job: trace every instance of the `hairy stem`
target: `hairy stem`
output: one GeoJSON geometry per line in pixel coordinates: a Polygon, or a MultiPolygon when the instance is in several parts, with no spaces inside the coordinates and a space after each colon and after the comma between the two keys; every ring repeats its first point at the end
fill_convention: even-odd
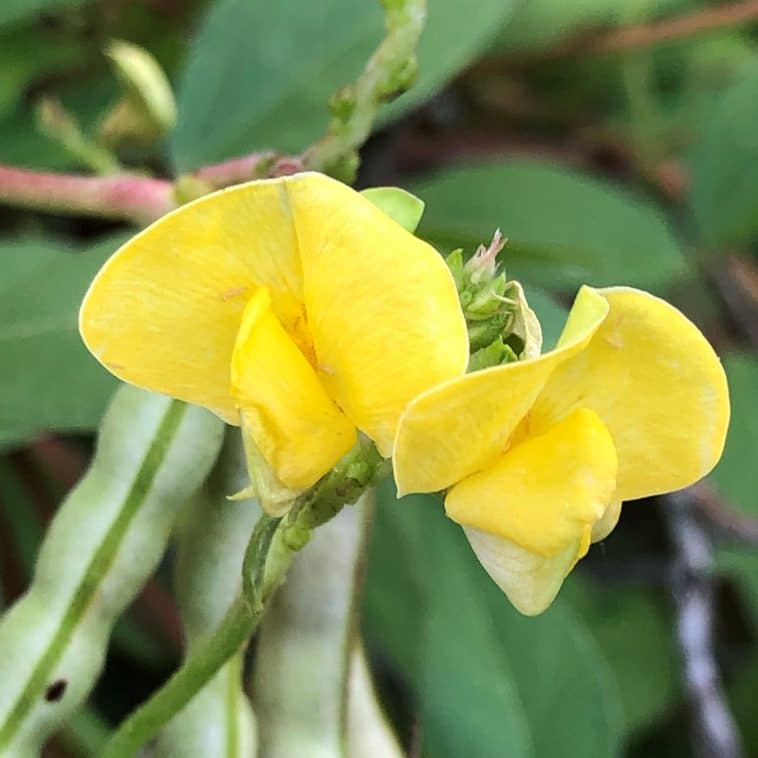
{"type": "Polygon", "coordinates": [[[367,140],[381,104],[403,93],[412,84],[416,69],[415,51],[423,28],[426,14],[426,0],[381,0],[385,13],[386,36],[369,60],[356,82],[334,95],[330,104],[333,117],[327,134],[304,154],[305,166],[332,174],[349,183],[354,177],[358,167],[357,149],[367,140]]]}

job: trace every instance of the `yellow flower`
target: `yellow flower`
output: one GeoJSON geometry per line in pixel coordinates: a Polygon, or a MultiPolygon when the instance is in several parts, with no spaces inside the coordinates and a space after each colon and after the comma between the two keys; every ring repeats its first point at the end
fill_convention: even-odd
{"type": "Polygon", "coordinates": [[[451,379],[413,399],[400,420],[394,454],[395,475],[400,494],[446,490],[446,514],[462,526],[479,560],[521,613],[539,614],[551,603],[568,573],[593,542],[603,538],[616,526],[622,501],[680,489],[710,472],[722,453],[729,417],[728,388],[719,359],[697,328],[672,306],[647,293],[624,287],[597,290],[581,288],[556,349],[544,355],[451,379]]]}
{"type": "Polygon", "coordinates": [[[435,250],[408,232],[360,194],[322,174],[306,173],[292,177],[252,182],[204,197],[162,218],[118,250],[98,273],[83,302],[79,327],[87,347],[106,368],[124,381],[211,409],[229,423],[240,424],[281,484],[296,491],[312,486],[356,443],[356,429],[374,440],[383,456],[391,456],[399,416],[409,401],[425,389],[464,372],[468,358],[468,339],[452,276],[435,250]]]}

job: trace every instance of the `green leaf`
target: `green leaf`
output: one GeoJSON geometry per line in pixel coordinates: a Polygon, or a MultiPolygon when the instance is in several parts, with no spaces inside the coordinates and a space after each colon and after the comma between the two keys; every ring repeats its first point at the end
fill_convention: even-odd
{"type": "MultiPolygon", "coordinates": [[[[329,118],[327,103],[333,93],[356,79],[384,32],[380,3],[374,1],[326,0],[316,3],[304,3],[300,0],[282,0],[274,4],[256,0],[224,0],[212,8],[193,43],[178,88],[179,121],[171,141],[174,162],[181,172],[262,147],[299,152],[325,132],[329,118]]],[[[516,5],[516,0],[483,0],[472,5],[458,0],[435,0],[429,3],[428,21],[419,46],[419,76],[416,86],[394,104],[386,115],[396,116],[437,91],[478,53],[516,5]]]]}
{"type": "Polygon", "coordinates": [[[84,4],[85,0],[4,0],[0,6],[0,26],[11,25],[23,20],[35,20],[41,12],[51,12],[74,8],[84,4]]]}
{"type": "Polygon", "coordinates": [[[568,311],[561,305],[547,292],[537,287],[528,287],[525,292],[528,304],[536,313],[541,325],[543,336],[543,342],[542,353],[547,352],[555,346],[566,322],[568,311]]]}
{"type": "Polygon", "coordinates": [[[716,555],[716,567],[723,574],[732,578],[752,619],[754,633],[758,633],[758,556],[753,548],[736,545],[718,547],[716,555]]]}
{"type": "Polygon", "coordinates": [[[178,87],[178,125],[171,138],[174,161],[181,171],[258,148],[271,147],[286,151],[299,151],[325,131],[329,119],[327,100],[335,90],[357,77],[372,47],[382,37],[382,15],[379,3],[358,3],[347,0],[326,0],[316,3],[304,3],[299,0],[281,0],[274,4],[256,0],[223,0],[212,8],[192,45],[178,87]]]}
{"type": "Polygon", "coordinates": [[[412,185],[410,189],[425,202],[427,208],[418,233],[443,247],[463,247],[470,252],[499,227],[509,241],[501,256],[510,277],[545,286],[575,287],[583,283],[599,286],[625,284],[658,290],[686,272],[684,255],[664,214],[650,202],[615,184],[595,179],[576,171],[531,160],[504,160],[483,165],[450,169],[412,185]]]}
{"type": "Polygon", "coordinates": [[[0,119],[0,163],[29,168],[67,169],[71,164],[71,157],[63,147],[40,133],[37,128],[35,118],[28,108],[19,107],[0,119]]]}
{"type": "MultiPolygon", "coordinates": [[[[511,50],[545,47],[587,30],[629,23],[630,15],[637,13],[642,5],[639,0],[583,0],[579,2],[566,2],[562,0],[530,0],[522,4],[510,22],[505,25],[499,36],[498,47],[511,50]]],[[[672,10],[691,4],[691,0],[657,0],[649,15],[651,19],[663,15],[672,10]]]]}
{"type": "Polygon", "coordinates": [[[27,29],[16,29],[0,34],[0,116],[4,116],[14,107],[29,83],[41,74],[51,70],[60,70],[81,59],[83,55],[81,48],[72,42],[63,41],[43,29],[31,28],[27,29]],[[35,50],[35,55],[29,55],[29,50],[35,50]]]}
{"type": "Polygon", "coordinates": [[[712,475],[720,492],[734,505],[758,518],[758,490],[755,485],[755,452],[758,447],[758,414],[756,414],[756,388],[758,388],[758,359],[755,355],[734,353],[725,356],[723,362],[729,383],[732,412],[725,450],[722,458],[712,475]]]}
{"type": "Polygon", "coordinates": [[[395,504],[391,487],[382,491],[368,571],[365,610],[367,635],[408,675],[415,690],[422,719],[426,756],[444,758],[465,755],[522,758],[564,758],[568,744],[574,756],[605,758],[618,752],[622,724],[619,698],[611,675],[587,629],[560,599],[546,614],[532,620],[519,615],[479,565],[460,528],[445,518],[439,499],[432,496],[410,496],[395,504]]]}
{"type": "Polygon", "coordinates": [[[678,695],[677,652],[674,647],[671,630],[672,620],[665,611],[665,605],[651,591],[629,587],[607,586],[595,583],[578,576],[566,587],[565,598],[588,626],[615,676],[621,698],[626,733],[630,733],[647,728],[666,714],[675,705],[678,695]]]}
{"type": "Polygon", "coordinates": [[[701,243],[711,247],[744,242],[754,238],[758,230],[758,178],[754,169],[758,156],[758,132],[755,127],[758,116],[758,73],[754,69],[723,93],[711,106],[694,149],[691,162],[692,179],[690,204],[701,243]]]}
{"type": "Polygon", "coordinates": [[[0,438],[6,444],[17,443],[44,429],[91,429],[97,425],[116,382],[87,352],[78,334],[77,321],[78,308],[85,291],[97,270],[123,239],[123,235],[108,237],[76,254],[60,242],[49,238],[0,240],[0,255],[4,262],[4,274],[0,290],[0,395],[4,400],[0,414],[0,438]]]}

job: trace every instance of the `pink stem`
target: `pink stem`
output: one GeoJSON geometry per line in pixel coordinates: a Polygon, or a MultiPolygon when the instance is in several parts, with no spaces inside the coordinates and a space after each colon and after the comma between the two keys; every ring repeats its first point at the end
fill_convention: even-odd
{"type": "MultiPolygon", "coordinates": [[[[131,222],[145,226],[178,206],[172,181],[130,174],[102,177],[58,173],[42,172],[0,165],[0,203],[58,213],[89,215],[131,222]]],[[[278,156],[271,152],[259,152],[200,168],[191,175],[213,190],[250,180],[258,175],[281,176],[303,170],[302,162],[298,157],[278,156]]]]}
{"type": "Polygon", "coordinates": [[[133,222],[140,225],[146,224],[160,217],[176,207],[173,185],[170,181],[134,175],[124,175],[109,177],[97,177],[43,172],[0,166],[0,202],[23,207],[59,213],[90,215],[133,222]]]}

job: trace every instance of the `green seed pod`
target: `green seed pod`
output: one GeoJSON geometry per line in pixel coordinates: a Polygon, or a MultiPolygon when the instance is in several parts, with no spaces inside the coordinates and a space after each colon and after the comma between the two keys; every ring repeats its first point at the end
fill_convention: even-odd
{"type": "MultiPolygon", "coordinates": [[[[247,474],[239,429],[229,429],[218,463],[208,480],[183,515],[178,535],[176,578],[176,593],[185,629],[188,653],[215,631],[239,593],[244,554],[254,526],[262,512],[256,501],[250,500],[230,502],[226,496],[241,489],[247,482],[247,474]]],[[[223,756],[227,758],[239,758],[256,755],[256,733],[253,713],[242,686],[243,651],[239,651],[163,730],[157,742],[156,755],[162,758],[194,758],[198,756],[223,756]]]]}
{"type": "Polygon", "coordinates": [[[362,581],[366,534],[373,508],[374,494],[370,489],[356,503],[316,530],[309,543],[295,559],[284,584],[271,603],[262,624],[256,651],[254,702],[259,721],[261,753],[266,758],[290,758],[294,756],[341,758],[375,755],[390,758],[400,758],[402,753],[378,706],[357,633],[356,600],[362,581]]]}
{"type": "Polygon", "coordinates": [[[179,510],[202,484],[217,457],[223,434],[223,424],[209,412],[125,385],[116,393],[103,422],[96,453],[88,473],[67,497],[56,516],[43,543],[31,587],[0,622],[0,754],[5,758],[30,758],[37,755],[47,737],[61,726],[87,697],[101,669],[113,624],[153,571],[165,549],[170,532],[179,510]]]}

